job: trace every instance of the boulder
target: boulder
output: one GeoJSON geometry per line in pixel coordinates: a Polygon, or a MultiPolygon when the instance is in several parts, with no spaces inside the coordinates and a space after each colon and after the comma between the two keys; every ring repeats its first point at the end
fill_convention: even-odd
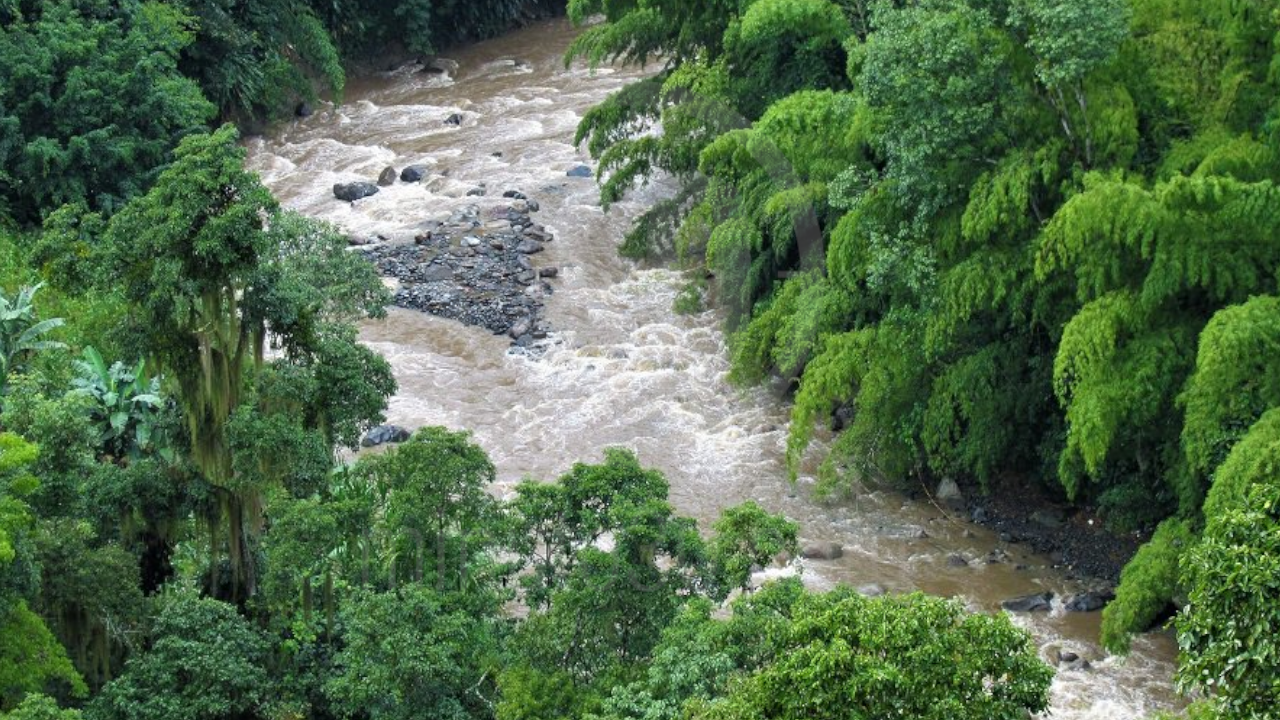
{"type": "Polygon", "coordinates": [[[482,187],[477,187],[471,189],[467,191],[466,196],[472,196],[483,197],[486,193],[486,189],[482,187]]]}
{"type": "Polygon", "coordinates": [[[304,101],[298,104],[295,109],[295,113],[297,117],[304,118],[309,117],[314,114],[314,108],[308,103],[304,101]]]}
{"type": "Polygon", "coordinates": [[[401,443],[410,439],[411,433],[405,428],[394,425],[381,425],[370,430],[361,440],[361,447],[371,447],[391,443],[401,443]]]}
{"type": "Polygon", "coordinates": [[[385,187],[394,184],[397,177],[397,173],[395,168],[388,166],[383,170],[379,176],[377,183],[380,187],[385,187]]]}
{"type": "Polygon", "coordinates": [[[825,560],[832,560],[840,558],[843,554],[843,547],[838,543],[827,541],[807,543],[801,550],[801,557],[808,559],[825,560]]]}
{"type": "Polygon", "coordinates": [[[425,178],[429,172],[430,166],[421,164],[407,166],[401,171],[400,176],[401,180],[408,183],[419,182],[425,178]]]}
{"type": "Polygon", "coordinates": [[[545,267],[540,270],[540,277],[545,278],[556,278],[558,275],[558,268],[554,267],[545,267]]]}
{"type": "Polygon", "coordinates": [[[519,191],[513,190],[508,190],[503,193],[503,197],[512,199],[521,200],[527,200],[527,196],[519,191]]]}
{"type": "Polygon", "coordinates": [[[579,165],[566,172],[566,176],[578,178],[589,178],[593,176],[591,168],[585,165],[579,165]]]}
{"type": "Polygon", "coordinates": [[[445,58],[433,58],[424,62],[422,71],[431,74],[453,74],[457,72],[460,66],[456,61],[445,58]]]}
{"type": "Polygon", "coordinates": [[[460,126],[463,121],[463,116],[458,113],[453,113],[444,120],[444,124],[454,126],[460,126]]]}
{"type": "Polygon", "coordinates": [[[878,584],[873,583],[860,586],[855,590],[861,595],[868,597],[877,597],[885,595],[886,591],[884,587],[878,584]]]}
{"type": "Polygon", "coordinates": [[[1007,600],[1001,603],[1002,608],[1008,611],[1024,613],[1035,612],[1047,612],[1052,608],[1053,593],[1045,592],[1018,597],[1007,600]]]}
{"type": "Polygon", "coordinates": [[[942,479],[937,488],[935,494],[935,498],[939,505],[945,508],[956,512],[963,511],[965,507],[965,500],[963,494],[954,479],[948,477],[942,479]]]}
{"type": "Polygon", "coordinates": [[[335,184],[333,188],[333,192],[336,198],[349,202],[353,202],[360,199],[371,196],[379,192],[379,187],[373,183],[363,182],[343,183],[335,184]]]}
{"type": "Polygon", "coordinates": [[[533,240],[524,240],[519,243],[515,250],[518,253],[528,255],[542,252],[544,248],[541,243],[533,240]]]}
{"type": "Polygon", "coordinates": [[[948,567],[968,567],[969,563],[967,559],[958,554],[952,554],[947,557],[947,563],[948,567]]]}
{"type": "Polygon", "coordinates": [[[1108,602],[1114,599],[1114,593],[1109,591],[1090,591],[1069,596],[1065,601],[1064,608],[1070,612],[1095,612],[1104,608],[1108,602]]]}
{"type": "Polygon", "coordinates": [[[540,210],[540,204],[534,199],[527,199],[527,205],[529,212],[536,212],[540,210]]]}

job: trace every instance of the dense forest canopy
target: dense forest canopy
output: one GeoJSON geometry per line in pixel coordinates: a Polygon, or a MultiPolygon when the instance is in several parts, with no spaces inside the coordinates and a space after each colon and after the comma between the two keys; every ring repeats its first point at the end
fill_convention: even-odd
{"type": "MultiPolygon", "coordinates": [[[[753,587],[753,571],[797,550],[797,526],[748,502],[702,530],[671,507],[666,479],[622,448],[495,500],[493,463],[465,432],[425,427],[398,448],[345,464],[338,458],[380,421],[396,385],[386,361],[356,340],[356,322],[383,314],[387,291],[334,228],[283,209],[245,164],[235,125],[275,116],[321,94],[340,102],[347,61],[392,52],[429,54],[566,8],[552,0],[151,0],[0,0],[0,719],[422,718],[647,720],[828,717],[1019,718],[1046,709],[1051,671],[1009,617],[968,614],[960,603],[916,594],[867,598],[844,588],[814,594],[794,578],[753,587]]],[[[797,470],[817,426],[838,411],[847,421],[822,469],[824,488],[956,478],[986,489],[1031,483],[1099,509],[1114,528],[1149,532],[1104,617],[1104,642],[1117,653],[1177,602],[1182,687],[1208,699],[1196,712],[1219,718],[1271,718],[1280,702],[1280,589],[1280,11],[1268,0],[569,0],[568,16],[584,26],[566,61],[647,64],[654,73],[615,94],[584,117],[576,140],[596,157],[605,206],[660,172],[681,179],[680,191],[642,217],[621,248],[630,256],[671,257],[691,269],[682,309],[717,302],[729,330],[733,382],[752,386],[779,375],[796,388],[787,457],[797,470]]]]}
{"type": "Polygon", "coordinates": [[[1262,717],[1278,704],[1274,644],[1255,635],[1275,632],[1274,557],[1276,469],[1268,460],[1269,412],[1279,406],[1280,152],[1280,9],[1264,0],[1203,3],[1180,0],[752,0],[712,3],[571,1],[572,17],[606,16],[583,33],[569,55],[591,61],[654,62],[657,74],[618,93],[584,119],[577,138],[597,157],[606,204],[659,171],[682,179],[683,191],[642,218],[621,249],[636,256],[676,255],[696,278],[679,303],[696,309],[708,274],[710,295],[728,313],[734,380],[751,385],[778,374],[797,386],[788,457],[797,467],[817,425],[839,410],[851,417],[823,467],[825,488],[954,477],[982,486],[1047,483],[1071,501],[1096,505],[1117,530],[1158,530],[1124,573],[1118,599],[1107,611],[1103,639],[1115,651],[1158,618],[1173,598],[1191,599],[1180,621],[1186,686],[1218,695],[1230,717],[1262,717]],[[1231,606],[1264,613],[1237,627],[1231,606]]]}

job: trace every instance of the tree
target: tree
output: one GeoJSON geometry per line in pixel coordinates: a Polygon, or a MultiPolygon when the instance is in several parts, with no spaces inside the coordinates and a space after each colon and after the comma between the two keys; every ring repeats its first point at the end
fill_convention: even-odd
{"type": "Polygon", "coordinates": [[[66,652],[39,616],[30,609],[27,601],[35,598],[39,574],[31,538],[34,519],[26,500],[39,483],[29,470],[37,456],[38,447],[11,433],[0,431],[0,711],[12,710],[27,694],[40,692],[52,683],[60,683],[77,695],[84,695],[88,689],[68,658],[66,652]]]}
{"type": "Polygon", "coordinates": [[[1280,648],[1274,638],[1280,594],[1276,579],[1280,574],[1280,482],[1276,481],[1280,458],[1280,408],[1273,408],[1252,426],[1220,466],[1206,502],[1206,527],[1202,538],[1183,555],[1182,580],[1189,590],[1187,603],[1176,620],[1180,650],[1178,680],[1183,690],[1200,690],[1210,697],[1224,719],[1266,718],[1280,704],[1280,648]]]}
{"type": "Polygon", "coordinates": [[[345,75],[334,41],[306,0],[270,0],[266,2],[230,3],[213,0],[194,0],[185,4],[193,17],[194,37],[183,49],[180,65],[185,75],[197,81],[207,97],[226,115],[236,115],[250,119],[278,113],[295,97],[315,99],[313,78],[317,78],[339,103],[345,83],[345,75]]]}
{"type": "Polygon", "coordinates": [[[84,202],[97,210],[111,212],[147,188],[169,159],[170,150],[181,136],[203,128],[214,112],[196,84],[178,73],[178,56],[193,41],[189,16],[173,4],[156,2],[60,1],[26,4],[0,37],[0,126],[9,127],[12,146],[0,151],[7,172],[0,176],[0,200],[20,223],[37,223],[49,212],[66,203],[84,202]]]}
{"type": "MultiPolygon", "coordinates": [[[[229,596],[253,595],[256,583],[254,542],[260,531],[261,491],[294,475],[292,464],[271,462],[273,458],[309,458],[312,487],[324,456],[336,443],[354,447],[361,431],[377,423],[394,384],[387,362],[357,344],[351,321],[383,313],[386,294],[372,267],[344,251],[345,244],[334,230],[282,211],[258,178],[245,170],[235,130],[228,126],[212,134],[187,137],[175,152],[175,159],[149,192],[112,217],[99,244],[90,250],[101,272],[94,279],[99,287],[118,287],[132,310],[130,333],[169,386],[183,413],[192,464],[215,489],[216,504],[209,518],[211,551],[218,558],[224,540],[232,571],[229,596]],[[245,429],[273,423],[279,433],[252,434],[245,429]],[[268,363],[265,352],[269,339],[282,355],[268,363]]],[[[77,253],[85,246],[73,235],[61,252],[77,253]]]]}
{"type": "Polygon", "coordinates": [[[417,581],[444,590],[461,591],[474,582],[492,582],[493,578],[475,577],[473,573],[484,572],[485,553],[498,543],[493,522],[499,508],[487,489],[495,478],[495,468],[482,449],[470,441],[468,432],[451,432],[441,426],[420,429],[409,441],[366,461],[358,468],[385,496],[385,516],[382,527],[391,557],[390,582],[417,581]]]}
{"type": "Polygon", "coordinates": [[[349,599],[342,609],[342,621],[346,628],[345,643],[335,659],[336,671],[324,688],[341,717],[369,717],[375,720],[395,720],[428,717],[455,720],[491,717],[492,673],[489,663],[497,648],[497,617],[475,614],[450,593],[441,593],[416,583],[398,590],[384,593],[362,592],[349,599]]]}
{"type": "Polygon", "coordinates": [[[266,666],[270,646],[267,637],[240,616],[232,605],[199,596],[192,588],[172,588],[160,596],[148,648],[128,659],[122,676],[107,685],[88,707],[88,718],[106,720],[176,720],[181,717],[202,720],[263,717],[273,695],[266,666]]]}
{"type": "Polygon", "coordinates": [[[145,453],[157,451],[172,458],[172,449],[163,437],[166,402],[161,394],[159,378],[147,376],[145,359],[129,369],[119,361],[109,367],[96,349],[91,346],[84,349],[82,359],[75,361],[79,376],[74,382],[76,390],[92,399],[91,418],[99,430],[103,450],[119,460],[135,460],[145,453]]]}
{"type": "Polygon", "coordinates": [[[37,319],[33,301],[41,286],[37,285],[22,288],[15,297],[11,298],[0,289],[0,397],[7,393],[9,375],[19,370],[27,357],[36,352],[64,347],[62,343],[42,338],[53,330],[63,325],[64,321],[60,318],[37,319]]]}
{"type": "Polygon", "coordinates": [[[755,568],[770,565],[779,554],[793,555],[797,548],[797,524],[782,517],[771,515],[752,500],[740,505],[725,509],[713,525],[715,534],[708,547],[708,553],[715,578],[724,590],[749,587],[751,573],[755,568]]]}

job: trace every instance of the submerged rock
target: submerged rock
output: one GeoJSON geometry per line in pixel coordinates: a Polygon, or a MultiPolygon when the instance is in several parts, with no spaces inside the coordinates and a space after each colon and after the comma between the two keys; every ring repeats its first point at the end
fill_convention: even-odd
{"type": "Polygon", "coordinates": [[[382,187],[390,186],[395,182],[397,175],[395,168],[388,166],[381,173],[378,179],[377,184],[382,187]]]}
{"type": "Polygon", "coordinates": [[[806,544],[801,551],[801,557],[806,559],[829,560],[837,559],[843,556],[843,547],[838,543],[827,541],[820,541],[806,544]]]}
{"type": "Polygon", "coordinates": [[[304,118],[309,117],[314,114],[314,109],[310,104],[304,101],[298,104],[295,109],[295,113],[297,117],[304,118]]]}
{"type": "Polygon", "coordinates": [[[566,172],[566,176],[580,178],[589,178],[593,176],[592,170],[587,165],[579,165],[566,172]]]}
{"type": "Polygon", "coordinates": [[[454,113],[445,118],[444,124],[454,126],[460,126],[463,121],[463,116],[458,113],[454,113]]]}
{"type": "Polygon", "coordinates": [[[1018,597],[1007,600],[1001,603],[1002,608],[1008,611],[1025,613],[1032,612],[1047,612],[1052,608],[1053,593],[1045,592],[1018,597]]]}

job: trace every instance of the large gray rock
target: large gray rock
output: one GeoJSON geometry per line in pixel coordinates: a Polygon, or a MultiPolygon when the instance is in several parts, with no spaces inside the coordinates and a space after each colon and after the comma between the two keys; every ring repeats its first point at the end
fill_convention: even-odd
{"type": "Polygon", "coordinates": [[[395,182],[397,175],[395,168],[388,166],[381,173],[378,179],[377,184],[382,187],[390,186],[395,182]]]}
{"type": "Polygon", "coordinates": [[[807,543],[801,550],[801,556],[806,559],[827,560],[833,560],[842,557],[843,553],[843,547],[838,543],[827,541],[807,543]]]}
{"type": "Polygon", "coordinates": [[[1007,600],[1001,603],[1002,608],[1008,611],[1025,613],[1032,612],[1048,612],[1052,606],[1053,593],[1045,592],[1018,597],[1007,600]]]}
{"type": "Polygon", "coordinates": [[[367,433],[361,441],[362,447],[372,447],[389,443],[401,443],[410,439],[411,433],[403,427],[392,425],[383,425],[374,428],[367,433]]]}
{"type": "Polygon", "coordinates": [[[948,477],[941,480],[935,493],[935,499],[941,506],[952,511],[959,512],[964,510],[965,506],[965,500],[963,494],[954,479],[948,477]]]}
{"type": "Polygon", "coordinates": [[[591,168],[585,165],[579,165],[565,172],[568,177],[585,178],[589,178],[593,176],[591,168]]]}
{"type": "Polygon", "coordinates": [[[346,201],[351,202],[367,197],[371,196],[379,192],[379,187],[373,183],[365,182],[355,182],[351,183],[345,183],[335,184],[333,188],[333,192],[336,198],[346,201]]]}

